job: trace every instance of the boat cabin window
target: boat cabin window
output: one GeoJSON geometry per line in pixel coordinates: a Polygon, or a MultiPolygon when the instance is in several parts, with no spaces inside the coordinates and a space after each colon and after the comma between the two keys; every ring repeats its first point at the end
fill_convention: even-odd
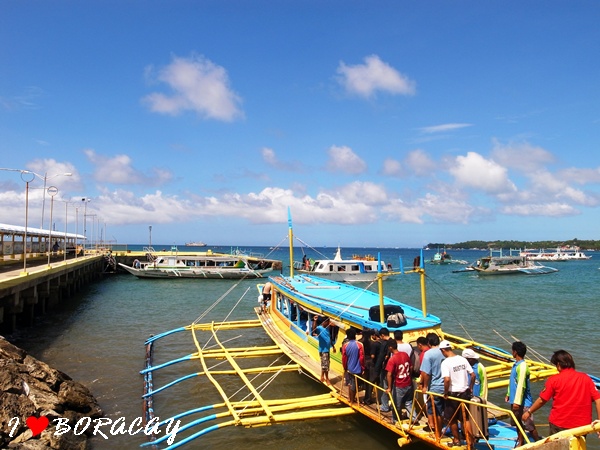
{"type": "Polygon", "coordinates": [[[339,265],[338,267],[338,271],[340,272],[342,271],[346,271],[346,266],[344,265],[339,265]]]}
{"type": "Polygon", "coordinates": [[[361,269],[359,269],[359,265],[352,265],[351,267],[351,271],[356,272],[357,272],[361,269]]]}

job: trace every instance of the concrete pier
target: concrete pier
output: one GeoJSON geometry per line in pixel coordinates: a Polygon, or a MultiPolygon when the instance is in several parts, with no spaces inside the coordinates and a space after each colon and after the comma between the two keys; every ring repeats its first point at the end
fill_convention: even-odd
{"type": "Polygon", "coordinates": [[[0,274],[0,334],[9,334],[15,331],[17,327],[33,325],[35,317],[45,314],[51,309],[59,305],[88,284],[102,277],[105,272],[106,262],[104,255],[91,255],[48,264],[32,261],[32,265],[28,267],[25,274],[23,266],[17,267],[4,268],[0,274]]]}

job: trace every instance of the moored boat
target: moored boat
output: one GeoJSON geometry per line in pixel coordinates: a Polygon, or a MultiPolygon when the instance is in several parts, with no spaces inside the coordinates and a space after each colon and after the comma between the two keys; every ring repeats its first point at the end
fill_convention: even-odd
{"type": "Polygon", "coordinates": [[[272,271],[275,261],[243,255],[233,255],[209,252],[198,254],[175,253],[170,255],[161,255],[155,256],[151,253],[147,254],[149,261],[143,262],[135,260],[132,266],[119,263],[120,268],[139,278],[151,278],[155,279],[166,278],[220,279],[262,278],[272,271]]]}
{"type": "Polygon", "coordinates": [[[547,274],[557,272],[558,269],[542,265],[534,261],[532,261],[526,256],[509,254],[508,256],[503,255],[501,250],[490,250],[490,255],[481,258],[471,265],[472,269],[476,271],[478,275],[488,276],[495,275],[522,274],[530,275],[547,274]]]}
{"type": "Polygon", "coordinates": [[[450,254],[445,251],[447,250],[441,251],[438,250],[434,255],[429,261],[430,264],[438,265],[459,264],[468,264],[468,261],[454,259],[450,254]]]}
{"type": "Polygon", "coordinates": [[[360,282],[372,282],[376,280],[379,272],[384,279],[393,274],[392,268],[383,261],[379,261],[372,256],[368,255],[367,256],[353,255],[352,259],[343,259],[341,253],[339,246],[333,259],[324,259],[312,260],[308,258],[301,262],[295,262],[294,266],[298,273],[313,275],[332,280],[351,283],[360,282]]]}
{"type": "Polygon", "coordinates": [[[525,256],[531,261],[542,261],[561,262],[570,261],[587,260],[591,259],[591,256],[587,255],[577,247],[559,247],[555,250],[549,251],[550,250],[541,249],[538,251],[526,250],[520,253],[521,256],[525,256]]]}

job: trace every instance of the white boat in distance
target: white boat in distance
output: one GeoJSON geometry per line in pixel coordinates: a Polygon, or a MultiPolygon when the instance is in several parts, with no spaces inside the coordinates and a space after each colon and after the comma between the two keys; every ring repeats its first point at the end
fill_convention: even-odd
{"type": "MultiPolygon", "coordinates": [[[[355,282],[372,282],[377,279],[379,262],[373,256],[365,256],[353,255],[353,259],[342,259],[341,250],[339,246],[333,259],[309,260],[305,262],[294,262],[294,269],[299,273],[313,275],[334,281],[354,283],[355,282]]],[[[383,280],[393,274],[391,265],[387,265],[382,260],[380,270],[383,280]]]]}
{"type": "Polygon", "coordinates": [[[246,255],[231,255],[208,252],[200,255],[174,255],[158,256],[147,262],[141,262],[136,259],[131,267],[119,262],[120,267],[139,278],[153,278],[157,279],[172,278],[215,279],[227,279],[260,278],[264,277],[273,270],[273,265],[275,261],[253,257],[246,255]]]}
{"type": "Polygon", "coordinates": [[[558,271],[558,269],[542,265],[534,261],[529,260],[527,256],[518,255],[502,256],[502,250],[490,250],[490,255],[479,259],[470,267],[478,273],[476,274],[485,276],[492,275],[521,274],[532,275],[553,273],[558,271]],[[500,256],[492,256],[497,252],[500,256]]]}
{"type": "Polygon", "coordinates": [[[521,256],[525,256],[532,261],[553,261],[557,262],[579,260],[589,260],[591,257],[582,252],[579,247],[560,247],[553,251],[545,251],[544,249],[540,249],[537,253],[530,250],[526,250],[520,253],[521,256]]]}
{"type": "Polygon", "coordinates": [[[194,242],[189,242],[185,243],[185,247],[186,246],[204,247],[208,245],[207,244],[201,241],[192,241],[194,242]]]}

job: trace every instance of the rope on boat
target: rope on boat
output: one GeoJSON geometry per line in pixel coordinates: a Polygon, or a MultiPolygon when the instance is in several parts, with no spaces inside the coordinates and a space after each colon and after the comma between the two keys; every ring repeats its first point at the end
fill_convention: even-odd
{"type": "MultiPolygon", "coordinates": [[[[439,295],[443,300],[446,296],[462,306],[462,308],[458,309],[453,304],[450,308],[448,304],[444,303],[448,313],[456,320],[461,328],[469,338],[474,341],[474,339],[465,327],[460,318],[455,312],[459,310],[462,311],[467,310],[471,311],[471,314],[477,314],[481,315],[479,308],[474,308],[470,305],[466,303],[459,297],[454,294],[439,283],[434,280],[426,274],[427,280],[431,283],[430,285],[444,292],[447,295],[439,295]]],[[[549,363],[549,359],[543,356],[528,344],[527,347],[529,354],[535,356],[538,362],[549,363]]],[[[496,329],[492,328],[492,330],[503,340],[509,345],[512,345],[512,342],[520,340],[520,339],[512,335],[509,336],[514,340],[511,341],[501,334],[496,329]]],[[[488,323],[492,321],[491,316],[487,315],[483,317],[488,323]]],[[[529,356],[527,361],[533,361],[529,356]]]]}

